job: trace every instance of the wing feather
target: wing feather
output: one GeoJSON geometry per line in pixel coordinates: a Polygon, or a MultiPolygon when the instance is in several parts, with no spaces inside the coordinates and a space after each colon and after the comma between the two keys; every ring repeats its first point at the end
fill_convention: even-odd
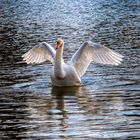
{"type": "Polygon", "coordinates": [[[74,55],[71,60],[71,65],[73,65],[79,76],[79,77],[83,76],[83,75],[86,71],[90,63],[93,61],[96,63],[105,64],[115,65],[119,65],[123,60],[123,56],[120,54],[100,44],[97,44],[90,41],[88,41],[84,43],[78,50],[74,55]]]}
{"type": "Polygon", "coordinates": [[[54,60],[56,52],[53,47],[49,44],[45,42],[43,42],[38,45],[34,47],[24,54],[22,56],[24,61],[28,64],[33,63],[31,64],[35,63],[37,64],[42,63],[48,60],[49,61],[52,63],[54,63],[54,60]]]}

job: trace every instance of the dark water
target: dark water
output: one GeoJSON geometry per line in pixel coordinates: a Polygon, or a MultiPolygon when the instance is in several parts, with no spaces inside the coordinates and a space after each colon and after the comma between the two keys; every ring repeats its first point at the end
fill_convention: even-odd
{"type": "Polygon", "coordinates": [[[0,0],[0,83],[0,139],[77,139],[81,139],[85,140],[94,139],[125,139],[129,140],[140,139],[140,7],[140,0],[93,0],[50,0],[0,0]],[[53,45],[55,41],[58,37],[62,37],[65,41],[65,48],[64,59],[69,60],[73,54],[84,41],[91,40],[95,42],[99,42],[121,53],[124,57],[124,62],[120,65],[116,67],[91,64],[87,72],[82,79],[83,81],[83,86],[78,88],[52,88],[50,78],[51,64],[31,65],[26,65],[22,60],[20,56],[40,41],[45,41],[53,45]]]}

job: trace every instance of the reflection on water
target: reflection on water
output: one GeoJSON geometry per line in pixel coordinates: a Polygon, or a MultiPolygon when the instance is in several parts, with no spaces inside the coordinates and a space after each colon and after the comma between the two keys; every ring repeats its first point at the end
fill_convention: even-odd
{"type": "Polygon", "coordinates": [[[20,1],[16,0],[1,0],[0,9],[0,32],[1,30],[0,39],[0,139],[85,139],[118,139],[140,139],[140,93],[140,71],[139,50],[140,38],[139,34],[140,28],[140,19],[139,14],[140,0],[133,1],[129,0],[114,0],[110,1],[84,0],[71,1],[55,0],[50,1],[46,0],[24,0],[20,1]],[[51,64],[31,65],[26,65],[22,60],[20,56],[34,45],[42,41],[46,41],[52,45],[59,36],[65,39],[65,45],[64,60],[69,60],[74,53],[85,40],[91,40],[96,42],[100,42],[124,55],[124,62],[118,67],[91,64],[86,74],[82,79],[83,83],[83,87],[77,87],[55,88],[51,86],[50,76],[51,64]]]}
{"type": "Polygon", "coordinates": [[[0,115],[1,119],[1,136],[11,139],[14,138],[39,138],[56,139],[67,138],[71,139],[75,138],[77,139],[83,138],[87,139],[92,137],[93,138],[123,138],[130,137],[137,138],[139,135],[139,111],[138,98],[137,100],[138,92],[134,96],[125,94],[121,89],[101,91],[97,92],[91,91],[93,89],[88,89],[85,87],[74,87],[72,88],[69,87],[65,88],[52,88],[50,95],[46,90],[46,93],[33,93],[27,92],[15,91],[15,94],[8,92],[3,95],[2,94],[0,99],[1,105],[0,115]],[[135,103],[133,102],[135,99],[135,103]]]}

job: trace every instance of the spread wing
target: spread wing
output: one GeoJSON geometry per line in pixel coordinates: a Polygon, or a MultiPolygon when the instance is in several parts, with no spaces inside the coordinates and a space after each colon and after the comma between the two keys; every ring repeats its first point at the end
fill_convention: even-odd
{"type": "Polygon", "coordinates": [[[72,64],[75,68],[75,69],[80,77],[83,76],[87,69],[90,63],[93,61],[96,63],[104,64],[119,65],[121,63],[123,56],[116,52],[100,44],[97,44],[90,41],[86,42],[85,42],[74,55],[71,60],[71,66],[72,64]]]}
{"type": "Polygon", "coordinates": [[[54,60],[56,52],[53,47],[49,44],[45,42],[43,42],[38,45],[29,50],[28,52],[23,55],[22,56],[24,61],[28,64],[32,63],[33,65],[33,63],[37,64],[42,63],[48,60],[49,61],[53,64],[54,62],[54,60]]]}

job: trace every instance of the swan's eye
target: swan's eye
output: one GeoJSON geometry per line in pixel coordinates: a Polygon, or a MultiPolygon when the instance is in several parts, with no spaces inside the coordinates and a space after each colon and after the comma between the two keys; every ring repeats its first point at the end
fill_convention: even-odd
{"type": "Polygon", "coordinates": [[[57,45],[59,42],[60,41],[56,41],[57,45]]]}
{"type": "Polygon", "coordinates": [[[61,45],[61,42],[59,41],[56,42],[57,45],[61,45]]]}
{"type": "Polygon", "coordinates": [[[61,42],[60,41],[56,41],[56,49],[59,49],[61,46],[61,42]]]}

